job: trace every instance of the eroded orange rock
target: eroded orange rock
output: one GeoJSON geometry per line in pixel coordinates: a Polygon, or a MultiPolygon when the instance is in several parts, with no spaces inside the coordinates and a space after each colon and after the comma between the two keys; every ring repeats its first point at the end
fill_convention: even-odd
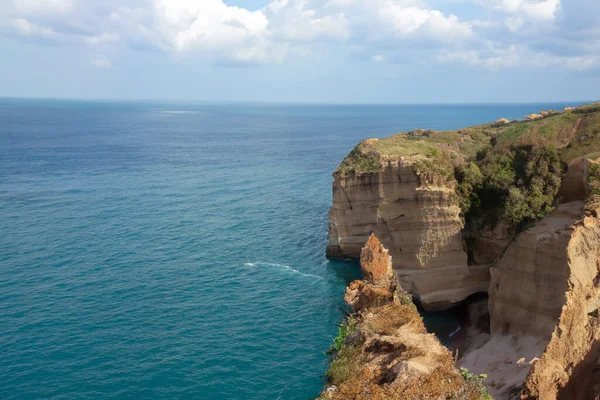
{"type": "Polygon", "coordinates": [[[380,287],[389,288],[394,284],[395,279],[392,268],[392,259],[387,249],[385,249],[379,239],[372,233],[364,247],[362,249],[360,259],[360,263],[363,273],[365,282],[373,284],[380,287]]]}
{"type": "Polygon", "coordinates": [[[361,281],[354,281],[349,286],[344,297],[345,302],[353,308],[354,310],[359,311],[367,308],[381,306],[391,302],[393,299],[393,293],[388,289],[374,286],[361,281]]]}

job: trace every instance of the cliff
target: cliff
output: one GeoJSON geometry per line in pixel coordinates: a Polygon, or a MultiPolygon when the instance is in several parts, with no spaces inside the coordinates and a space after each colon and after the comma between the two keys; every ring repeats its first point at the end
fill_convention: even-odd
{"type": "Polygon", "coordinates": [[[572,226],[569,243],[564,250],[567,255],[568,283],[563,296],[558,296],[563,306],[557,323],[552,333],[551,339],[539,361],[534,364],[524,385],[521,399],[539,399],[592,400],[600,398],[600,322],[598,313],[600,308],[600,223],[598,217],[599,208],[595,208],[572,226]]]}
{"type": "Polygon", "coordinates": [[[492,278],[489,290],[489,305],[492,332],[502,334],[532,334],[549,339],[563,308],[565,301],[564,295],[567,291],[570,272],[569,255],[567,250],[572,240],[572,224],[582,217],[584,202],[576,201],[561,205],[532,228],[521,233],[510,245],[497,265],[491,269],[492,278]]]}
{"type": "Polygon", "coordinates": [[[333,205],[330,212],[330,243],[328,249],[328,256],[357,257],[362,246],[371,232],[375,232],[390,249],[397,275],[402,287],[418,296],[420,302],[428,309],[445,308],[464,299],[473,293],[486,291],[489,281],[486,267],[468,267],[461,234],[463,223],[460,217],[461,211],[455,198],[453,185],[440,179],[419,175],[415,166],[415,160],[401,159],[399,161],[383,160],[380,173],[347,176],[336,176],[334,184],[333,205]]]}
{"type": "MultiPolygon", "coordinates": [[[[388,139],[363,141],[349,154],[334,174],[333,203],[330,213],[328,256],[359,258],[362,245],[373,232],[390,251],[392,268],[399,284],[395,291],[370,282],[352,283],[345,299],[358,310],[353,320],[363,342],[358,348],[362,364],[386,370],[381,353],[372,357],[363,345],[369,337],[368,321],[375,315],[385,315],[388,320],[411,314],[398,303],[398,293],[408,292],[428,310],[448,308],[460,303],[474,293],[489,292],[489,324],[476,322],[463,328],[459,364],[478,374],[487,374],[486,386],[495,399],[556,399],[595,400],[600,398],[600,223],[598,216],[600,200],[600,103],[556,113],[542,113],[531,121],[506,121],[448,132],[418,131],[394,135],[388,139]]],[[[485,304],[479,304],[471,313],[471,320],[487,320],[485,304]]],[[[452,370],[443,355],[436,362],[448,372],[452,370]]],[[[362,384],[378,384],[360,372],[362,384]]],[[[412,398],[387,393],[380,398],[412,398]]],[[[442,398],[442,392],[435,392],[430,398],[442,398]]],[[[349,395],[336,398],[365,398],[349,395]]]]}
{"type": "Polygon", "coordinates": [[[333,348],[334,352],[328,374],[328,386],[322,394],[321,399],[345,400],[350,399],[479,399],[486,394],[479,377],[468,375],[457,368],[448,349],[441,345],[435,336],[427,333],[422,320],[409,296],[397,286],[391,267],[391,257],[375,236],[371,235],[361,253],[361,264],[365,280],[353,282],[348,288],[345,299],[355,310],[346,323],[340,327],[340,333],[333,348]]]}
{"type": "Polygon", "coordinates": [[[582,197],[582,156],[600,149],[600,138],[596,129],[600,124],[600,105],[596,104],[557,113],[545,113],[537,120],[496,123],[443,132],[418,130],[394,135],[386,139],[369,139],[362,142],[345,158],[334,174],[333,201],[329,216],[329,240],[327,251],[329,257],[358,258],[362,245],[373,231],[394,257],[393,268],[402,287],[429,311],[450,308],[478,292],[487,292],[490,280],[489,267],[498,261],[517,232],[551,210],[558,197],[567,201],[582,197]],[[561,186],[561,178],[568,165],[568,171],[561,186]]]}

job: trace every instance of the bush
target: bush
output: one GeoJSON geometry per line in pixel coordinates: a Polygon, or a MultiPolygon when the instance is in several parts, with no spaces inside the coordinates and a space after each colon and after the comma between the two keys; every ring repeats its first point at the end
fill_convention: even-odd
{"type": "Polygon", "coordinates": [[[461,375],[466,382],[467,386],[474,386],[478,390],[480,394],[482,399],[487,400],[493,400],[491,396],[487,391],[483,382],[487,379],[487,374],[480,374],[478,375],[471,372],[466,368],[462,367],[464,368],[460,368],[461,375]]]}
{"type": "MultiPolygon", "coordinates": [[[[519,231],[528,224],[552,211],[552,206],[560,186],[562,169],[558,153],[553,146],[538,147],[528,146],[520,146],[495,151],[487,150],[478,155],[476,162],[464,167],[458,167],[456,171],[457,189],[462,211],[468,220],[482,219],[485,224],[493,225],[500,220],[507,221],[514,232],[519,231]]],[[[600,166],[598,170],[600,178],[600,166]]]]}
{"type": "Polygon", "coordinates": [[[329,369],[326,373],[326,377],[329,383],[335,385],[339,385],[347,381],[356,377],[360,374],[361,366],[361,349],[356,346],[344,346],[330,363],[329,369]]]}
{"type": "Polygon", "coordinates": [[[352,345],[347,344],[347,338],[355,332],[357,323],[351,316],[347,321],[338,326],[338,334],[334,339],[334,343],[330,348],[328,352],[331,357],[328,371],[326,372],[326,376],[329,382],[335,385],[340,384],[358,375],[360,368],[360,346],[352,345]]]}
{"type": "Polygon", "coordinates": [[[376,153],[364,149],[362,144],[359,144],[353,149],[337,168],[336,173],[337,174],[343,177],[363,174],[364,173],[378,173],[380,168],[379,161],[379,157],[376,153]]]}
{"type": "Polygon", "coordinates": [[[467,165],[456,167],[455,176],[458,183],[456,190],[457,194],[459,197],[459,204],[464,215],[468,214],[472,207],[480,207],[480,201],[479,194],[482,188],[483,180],[483,175],[480,169],[475,163],[472,162],[467,165]]]}
{"type": "Polygon", "coordinates": [[[600,164],[590,163],[588,169],[588,182],[590,190],[590,195],[600,195],[600,164]]]}
{"type": "Polygon", "coordinates": [[[329,351],[330,354],[335,352],[339,352],[343,346],[346,342],[347,337],[356,331],[356,323],[353,319],[349,319],[347,322],[343,323],[338,326],[338,335],[334,339],[334,343],[331,347],[329,351]]]}

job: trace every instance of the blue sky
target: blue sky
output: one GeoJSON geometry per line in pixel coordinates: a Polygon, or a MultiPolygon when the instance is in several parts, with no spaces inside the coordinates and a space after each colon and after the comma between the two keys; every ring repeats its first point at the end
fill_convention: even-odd
{"type": "Polygon", "coordinates": [[[0,96],[208,101],[260,101],[362,103],[430,103],[568,101],[598,100],[600,93],[600,0],[186,0],[0,0],[0,96]]]}

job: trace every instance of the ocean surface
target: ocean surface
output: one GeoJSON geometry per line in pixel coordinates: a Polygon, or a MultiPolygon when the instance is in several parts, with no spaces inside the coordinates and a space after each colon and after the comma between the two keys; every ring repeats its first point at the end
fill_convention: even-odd
{"type": "MultiPolygon", "coordinates": [[[[362,138],[386,136],[415,128],[450,129],[506,118],[520,118],[529,113],[573,104],[470,105],[458,106],[349,106],[313,105],[127,103],[0,99],[0,399],[308,399],[317,396],[324,385],[328,348],[344,315],[343,296],[345,286],[360,274],[356,263],[325,260],[332,174],[339,162],[362,138]]],[[[427,321],[436,329],[453,331],[457,322],[431,315],[427,321]]]]}

